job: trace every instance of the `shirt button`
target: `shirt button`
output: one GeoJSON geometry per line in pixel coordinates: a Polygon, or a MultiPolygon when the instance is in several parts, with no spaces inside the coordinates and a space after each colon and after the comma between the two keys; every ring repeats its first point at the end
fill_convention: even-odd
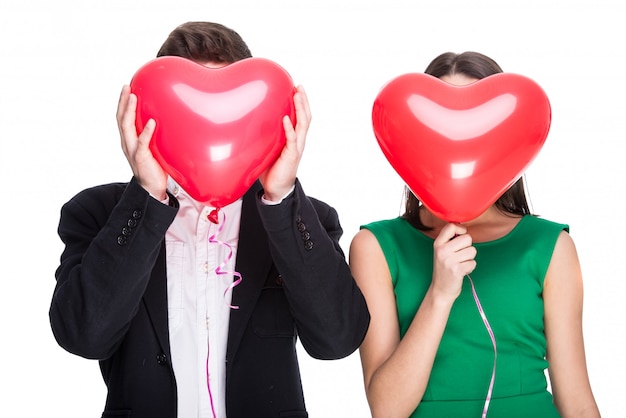
{"type": "Polygon", "coordinates": [[[159,365],[163,365],[167,364],[167,358],[165,354],[163,353],[159,353],[156,357],[157,362],[159,365]]]}
{"type": "Polygon", "coordinates": [[[275,280],[275,284],[279,286],[282,286],[284,282],[283,281],[282,275],[278,275],[275,280]]]}

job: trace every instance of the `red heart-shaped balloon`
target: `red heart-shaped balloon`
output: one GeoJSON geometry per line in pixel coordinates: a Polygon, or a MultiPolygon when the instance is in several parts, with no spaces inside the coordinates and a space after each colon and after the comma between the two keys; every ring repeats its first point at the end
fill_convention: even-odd
{"type": "Polygon", "coordinates": [[[412,191],[432,213],[448,222],[465,222],[476,218],[498,199],[523,173],[541,149],[547,137],[551,120],[551,107],[543,89],[529,78],[511,73],[499,73],[464,86],[452,85],[430,75],[418,73],[410,73],[394,78],[381,89],[374,102],[372,113],[373,129],[378,142],[386,158],[412,191]]]}
{"type": "Polygon", "coordinates": [[[256,180],[278,157],[286,142],[282,119],[286,115],[295,123],[295,111],[293,102],[294,84],[289,74],[274,62],[261,58],[248,58],[220,68],[209,68],[182,57],[167,56],[154,59],[140,68],[131,79],[131,92],[137,96],[136,129],[140,132],[151,117],[157,123],[150,145],[153,155],[167,173],[195,200],[219,208],[233,202],[242,196],[256,180]]]}

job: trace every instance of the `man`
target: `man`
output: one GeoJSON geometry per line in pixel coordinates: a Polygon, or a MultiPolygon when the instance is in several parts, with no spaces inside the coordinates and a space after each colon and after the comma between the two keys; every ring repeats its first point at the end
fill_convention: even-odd
{"type": "MultiPolygon", "coordinates": [[[[296,337],[311,356],[321,359],[339,359],[352,353],[362,342],[370,320],[365,301],[354,281],[338,242],[342,232],[335,209],[305,195],[296,175],[311,117],[305,92],[300,86],[294,95],[297,122],[295,128],[286,116],[283,121],[287,142],[280,156],[241,199],[220,209],[218,223],[210,222],[211,209],[191,199],[161,168],[148,148],[156,124],[151,120],[138,136],[135,128],[136,97],[124,85],[116,113],[124,153],[134,173],[130,182],[102,185],[82,191],[62,207],[58,231],[65,246],[56,274],[57,282],[50,308],[51,327],[59,344],[68,351],[99,362],[108,393],[103,417],[227,417],[307,417],[296,355],[296,337]]],[[[189,22],[174,29],[157,55],[177,55],[211,67],[226,65],[251,56],[247,46],[237,33],[217,23],[189,22]]]]}

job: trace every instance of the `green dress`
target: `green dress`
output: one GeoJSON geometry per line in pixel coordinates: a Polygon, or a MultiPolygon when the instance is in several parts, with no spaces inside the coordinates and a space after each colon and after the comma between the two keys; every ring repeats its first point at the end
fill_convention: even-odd
{"type": "MultiPolygon", "coordinates": [[[[470,275],[482,307],[495,336],[497,351],[496,376],[487,417],[502,418],[531,418],[559,417],[547,385],[545,370],[548,365],[546,359],[546,342],[543,323],[544,309],[542,295],[543,283],[558,236],[564,230],[568,231],[569,227],[532,216],[524,216],[509,234],[494,241],[475,244],[477,267],[470,275]]],[[[494,361],[493,343],[477,308],[469,279],[465,277],[462,292],[453,305],[434,363],[430,378],[422,400],[411,417],[481,417],[493,371],[494,361]]],[[[433,239],[413,227],[404,219],[397,218],[372,223],[361,227],[371,231],[377,239],[384,253],[391,275],[396,299],[401,339],[409,327],[431,282],[433,265],[433,239]]]]}

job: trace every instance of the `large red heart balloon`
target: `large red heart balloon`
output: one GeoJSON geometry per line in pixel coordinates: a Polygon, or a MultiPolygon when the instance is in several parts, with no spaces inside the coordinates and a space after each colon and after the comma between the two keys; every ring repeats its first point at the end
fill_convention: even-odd
{"type": "Polygon", "coordinates": [[[138,96],[136,126],[139,133],[151,117],[157,123],[150,145],[153,155],[167,173],[195,200],[219,208],[235,201],[244,194],[264,170],[277,159],[286,142],[282,119],[286,115],[295,121],[293,98],[295,90],[291,77],[284,69],[272,61],[261,58],[248,58],[220,68],[209,68],[182,57],[167,56],[154,59],[140,68],[131,79],[131,92],[138,96]]]}
{"type": "Polygon", "coordinates": [[[372,113],[373,129],[378,142],[386,158],[412,191],[432,213],[448,222],[465,222],[476,218],[490,206],[519,178],[534,159],[546,140],[551,120],[551,107],[543,89],[529,78],[511,73],[499,73],[464,86],[452,85],[430,75],[419,73],[410,73],[394,78],[381,89],[374,102],[372,113]]]}

